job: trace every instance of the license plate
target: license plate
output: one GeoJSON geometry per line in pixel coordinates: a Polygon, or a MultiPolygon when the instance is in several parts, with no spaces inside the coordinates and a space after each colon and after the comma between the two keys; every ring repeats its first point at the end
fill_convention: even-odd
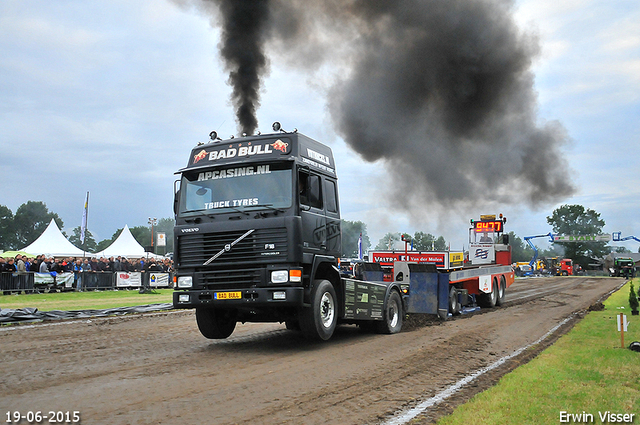
{"type": "Polygon", "coordinates": [[[218,292],[214,293],[214,299],[222,300],[229,299],[240,299],[242,298],[242,294],[239,290],[238,292],[218,292]]]}

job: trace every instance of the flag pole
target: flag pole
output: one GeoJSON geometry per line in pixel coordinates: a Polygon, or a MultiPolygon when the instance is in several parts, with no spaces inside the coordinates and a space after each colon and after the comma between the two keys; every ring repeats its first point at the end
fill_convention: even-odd
{"type": "Polygon", "coordinates": [[[86,245],[85,241],[88,222],[88,209],[89,195],[89,191],[87,191],[86,198],[83,211],[83,214],[80,232],[81,241],[83,250],[83,262],[86,258],[86,245]]]}

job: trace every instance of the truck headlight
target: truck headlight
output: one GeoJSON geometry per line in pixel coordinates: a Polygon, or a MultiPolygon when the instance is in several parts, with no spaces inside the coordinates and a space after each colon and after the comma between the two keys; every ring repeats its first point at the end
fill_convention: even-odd
{"type": "Polygon", "coordinates": [[[188,294],[180,294],[179,296],[179,300],[177,300],[181,303],[189,303],[190,299],[190,295],[188,294]]]}
{"type": "Polygon", "coordinates": [[[289,275],[289,271],[287,270],[283,270],[279,271],[272,271],[271,274],[271,282],[276,283],[284,283],[288,282],[289,275]]]}
{"type": "Polygon", "coordinates": [[[191,288],[193,284],[193,280],[192,276],[179,276],[178,279],[177,284],[178,282],[178,288],[191,288]]]}

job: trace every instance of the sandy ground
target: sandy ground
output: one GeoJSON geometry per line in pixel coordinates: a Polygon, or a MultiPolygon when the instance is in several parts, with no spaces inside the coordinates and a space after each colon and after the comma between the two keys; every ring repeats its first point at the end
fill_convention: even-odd
{"type": "MultiPolygon", "coordinates": [[[[331,340],[323,343],[309,343],[296,332],[286,330],[284,324],[240,324],[228,340],[207,340],[198,332],[193,311],[177,311],[120,317],[45,323],[0,328],[0,420],[4,422],[8,411],[79,412],[82,424],[227,424],[240,423],[263,424],[377,424],[389,418],[394,412],[413,406],[476,370],[534,341],[574,312],[583,312],[605,294],[623,283],[623,279],[568,277],[517,280],[507,291],[507,303],[503,307],[446,321],[417,317],[412,318],[401,334],[379,335],[362,332],[354,326],[340,326],[331,340]]],[[[474,382],[457,395],[419,417],[418,423],[429,423],[495,382],[505,373],[534,356],[536,351],[530,351],[474,382]]],[[[537,350],[539,351],[572,326],[571,321],[537,350]]]]}

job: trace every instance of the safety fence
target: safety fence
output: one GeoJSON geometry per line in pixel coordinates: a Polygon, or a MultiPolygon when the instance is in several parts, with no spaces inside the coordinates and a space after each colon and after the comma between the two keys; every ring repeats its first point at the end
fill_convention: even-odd
{"type": "Polygon", "coordinates": [[[146,288],[173,288],[173,273],[144,271],[146,272],[84,272],[46,273],[26,272],[18,273],[4,272],[0,273],[0,291],[5,295],[19,293],[31,293],[61,291],[135,289],[146,288]]]}

